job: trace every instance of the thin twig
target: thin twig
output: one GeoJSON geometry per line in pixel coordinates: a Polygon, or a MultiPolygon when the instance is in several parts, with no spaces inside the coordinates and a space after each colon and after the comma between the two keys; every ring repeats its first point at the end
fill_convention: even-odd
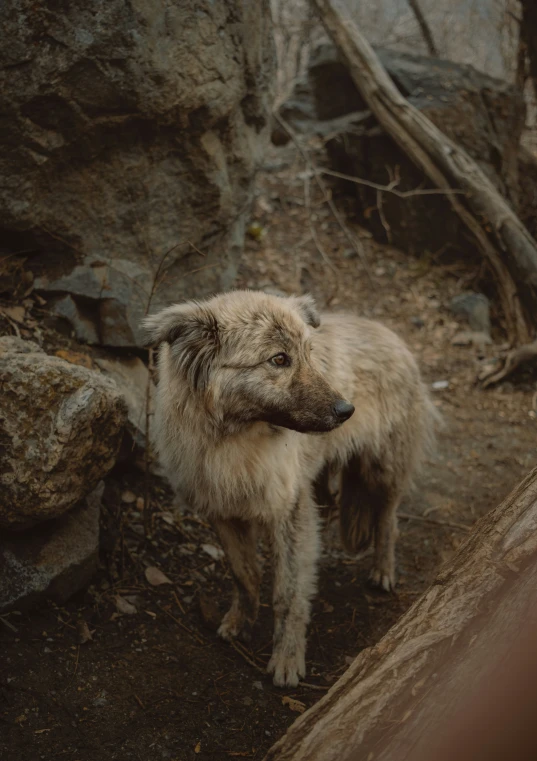
{"type": "Polygon", "coordinates": [[[335,287],[327,299],[327,304],[330,304],[337,293],[339,288],[339,273],[328,255],[321,244],[312,218],[310,188],[309,177],[307,174],[304,179],[304,195],[305,205],[307,212],[310,229],[311,237],[319,253],[326,264],[332,271],[335,277],[335,287]]]}
{"type": "Polygon", "coordinates": [[[167,615],[177,624],[194,638],[198,642],[203,645],[207,644],[203,639],[190,629],[172,614],[164,608],[157,604],[158,608],[167,615]]]}
{"type": "Polygon", "coordinates": [[[398,515],[401,519],[417,522],[422,522],[434,525],[439,525],[456,529],[466,532],[470,531],[472,527],[465,524],[437,519],[430,518],[422,516],[399,512],[398,515]]]}
{"type": "Polygon", "coordinates": [[[152,457],[150,435],[151,399],[152,382],[154,370],[154,350],[150,347],[148,361],[148,377],[146,386],[145,403],[146,406],[145,435],[144,470],[144,529],[146,538],[150,536],[152,527],[151,523],[151,495],[150,470],[152,457]]]}
{"type": "Polygon", "coordinates": [[[334,217],[358,256],[371,285],[374,285],[373,280],[369,271],[368,263],[362,246],[346,225],[343,220],[321,177],[321,172],[316,166],[310,158],[307,152],[301,144],[296,134],[289,124],[278,114],[274,112],[274,117],[288,134],[308,167],[312,173],[320,190],[334,217]]]}
{"type": "Polygon", "coordinates": [[[4,616],[0,616],[0,622],[2,622],[7,628],[11,629],[14,633],[18,633],[18,629],[10,622],[4,616]]]}
{"type": "Polygon", "coordinates": [[[259,672],[266,675],[266,668],[263,668],[253,661],[251,657],[238,646],[238,643],[233,640],[229,640],[228,644],[229,643],[235,651],[241,655],[245,661],[259,672]]]}
{"type": "Polygon", "coordinates": [[[328,691],[331,687],[327,686],[316,685],[300,681],[299,684],[300,687],[307,688],[312,690],[321,691],[328,691]]]}
{"type": "Polygon", "coordinates": [[[393,180],[387,185],[383,185],[366,179],[332,170],[322,168],[317,171],[323,174],[345,180],[377,190],[390,193],[401,198],[407,198],[415,196],[444,195],[464,195],[465,191],[459,189],[419,188],[407,191],[396,190],[399,183],[399,178],[393,180]]]}
{"type": "Polygon", "coordinates": [[[380,220],[383,227],[386,233],[387,240],[391,245],[392,239],[391,228],[385,216],[383,207],[383,203],[382,192],[379,190],[376,191],[377,208],[379,215],[380,220]]]}
{"type": "Polygon", "coordinates": [[[435,43],[431,29],[419,4],[418,0],[407,0],[409,5],[413,12],[424,39],[425,42],[430,55],[434,57],[438,57],[438,50],[435,43]]]}
{"type": "Polygon", "coordinates": [[[189,271],[185,273],[184,272],[183,278],[185,278],[193,274],[195,274],[201,271],[219,266],[222,262],[215,262],[217,263],[208,264],[198,268],[189,271]]]}
{"type": "Polygon", "coordinates": [[[181,603],[175,590],[174,590],[172,594],[173,598],[174,597],[179,608],[183,614],[184,615],[186,615],[186,613],[181,603]]]}

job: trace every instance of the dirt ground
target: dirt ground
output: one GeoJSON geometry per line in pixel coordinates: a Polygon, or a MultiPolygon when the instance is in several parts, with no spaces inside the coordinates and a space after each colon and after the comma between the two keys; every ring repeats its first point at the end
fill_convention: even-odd
{"type": "Polygon", "coordinates": [[[276,689],[264,672],[271,646],[270,575],[266,567],[261,614],[249,649],[219,641],[214,631],[230,597],[231,580],[211,529],[186,509],[174,512],[170,492],[157,480],[151,481],[153,538],[145,540],[139,499],[144,493],[143,473],[117,470],[107,481],[102,520],[101,567],[91,588],[60,608],[50,603],[30,613],[14,612],[0,620],[0,758],[4,761],[107,761],[129,759],[141,761],[242,758],[260,759],[303,709],[316,702],[362,649],[375,644],[432,581],[439,566],[453,554],[474,522],[507,495],[537,461],[535,377],[523,373],[493,389],[482,391],[474,383],[477,361],[473,348],[452,346],[451,339],[460,328],[446,308],[454,294],[476,287],[477,273],[463,265],[429,255],[416,259],[376,243],[348,222],[363,247],[364,262],[354,251],[294,148],[271,149],[259,179],[255,215],[263,234],[248,240],[239,274],[240,286],[274,288],[286,292],[307,290],[333,309],[349,308],[381,320],[399,332],[418,356],[426,382],[448,381],[447,389],[431,391],[446,423],[436,455],[428,462],[416,492],[407,498],[401,509],[397,595],[374,592],[366,584],[369,556],[353,559],[340,550],[333,514],[326,512],[320,586],[310,627],[306,683],[296,689],[276,689]],[[170,582],[152,586],[146,578],[146,568],[158,568],[170,582]]]}

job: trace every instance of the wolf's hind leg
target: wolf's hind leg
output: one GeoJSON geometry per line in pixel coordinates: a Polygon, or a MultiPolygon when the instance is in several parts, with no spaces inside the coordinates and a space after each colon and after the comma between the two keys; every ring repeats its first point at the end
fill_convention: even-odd
{"type": "Polygon", "coordinates": [[[395,546],[397,538],[397,522],[396,513],[401,497],[401,493],[380,463],[353,456],[343,468],[341,480],[340,509],[340,522],[342,543],[348,552],[357,553],[366,550],[373,542],[374,546],[373,568],[370,573],[370,579],[373,584],[387,591],[393,590],[395,586],[395,546]]]}
{"type": "Polygon", "coordinates": [[[390,497],[380,508],[376,524],[373,566],[369,578],[373,585],[381,588],[388,592],[395,588],[395,549],[398,533],[396,512],[400,502],[400,494],[395,497],[390,497]]]}
{"type": "Polygon", "coordinates": [[[273,673],[274,684],[278,686],[297,686],[299,679],[305,675],[306,631],[310,616],[311,599],[315,592],[319,546],[318,516],[316,507],[308,492],[304,491],[285,520],[280,520],[273,528],[274,584],[273,601],[275,624],[272,656],[268,666],[269,673],[273,673]]]}
{"type": "Polygon", "coordinates": [[[218,520],[214,523],[231,569],[234,582],[234,587],[232,603],[229,610],[225,615],[217,633],[224,639],[228,640],[238,637],[249,639],[252,627],[257,617],[259,605],[259,590],[261,575],[256,553],[256,543],[257,535],[256,526],[251,522],[236,519],[218,520]]]}

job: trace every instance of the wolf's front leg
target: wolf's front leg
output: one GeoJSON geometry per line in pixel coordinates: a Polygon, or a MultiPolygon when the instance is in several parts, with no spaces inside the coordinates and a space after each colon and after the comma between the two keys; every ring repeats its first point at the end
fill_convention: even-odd
{"type": "Polygon", "coordinates": [[[268,672],[274,674],[273,683],[278,686],[296,686],[300,678],[305,676],[306,631],[310,616],[311,599],[316,589],[317,565],[319,550],[319,537],[317,509],[309,493],[303,493],[285,519],[280,520],[273,528],[274,584],[273,601],[275,624],[272,656],[268,666],[268,672]]]}
{"type": "Polygon", "coordinates": [[[259,590],[261,575],[256,553],[256,542],[257,534],[256,527],[253,523],[239,519],[213,521],[217,531],[232,572],[234,583],[234,589],[231,607],[224,617],[218,631],[219,636],[227,640],[241,636],[244,639],[248,639],[253,625],[257,617],[259,605],[259,590]]]}

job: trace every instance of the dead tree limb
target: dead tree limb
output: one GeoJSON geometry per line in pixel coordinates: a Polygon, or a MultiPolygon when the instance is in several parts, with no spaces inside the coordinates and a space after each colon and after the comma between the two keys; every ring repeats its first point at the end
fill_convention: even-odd
{"type": "Polygon", "coordinates": [[[265,761],[392,761],[415,761],[420,755],[420,742],[438,737],[445,718],[454,715],[470,692],[512,648],[522,624],[532,611],[536,622],[537,556],[537,467],[501,505],[482,518],[454,557],[441,571],[432,585],[377,645],[360,653],[348,670],[322,699],[296,721],[267,754],[265,761]]]}
{"type": "Polygon", "coordinates": [[[472,158],[459,146],[442,133],[426,116],[411,105],[398,91],[372,49],[355,24],[349,11],[341,0],[312,0],[329,34],[346,60],[354,82],[382,127],[425,174],[435,186],[444,190],[463,189],[465,196],[448,193],[447,197],[454,210],[470,232],[494,273],[510,341],[515,345],[529,343],[537,332],[537,245],[515,213],[472,158]]]}
{"type": "Polygon", "coordinates": [[[438,52],[431,29],[424,15],[418,0],[408,0],[408,3],[415,17],[418,24],[430,55],[438,58],[438,52]]]}
{"type": "Polygon", "coordinates": [[[525,51],[528,59],[529,67],[529,75],[531,76],[536,94],[537,94],[537,6],[533,0],[521,0],[522,18],[520,22],[520,35],[525,47],[525,51]]]}

